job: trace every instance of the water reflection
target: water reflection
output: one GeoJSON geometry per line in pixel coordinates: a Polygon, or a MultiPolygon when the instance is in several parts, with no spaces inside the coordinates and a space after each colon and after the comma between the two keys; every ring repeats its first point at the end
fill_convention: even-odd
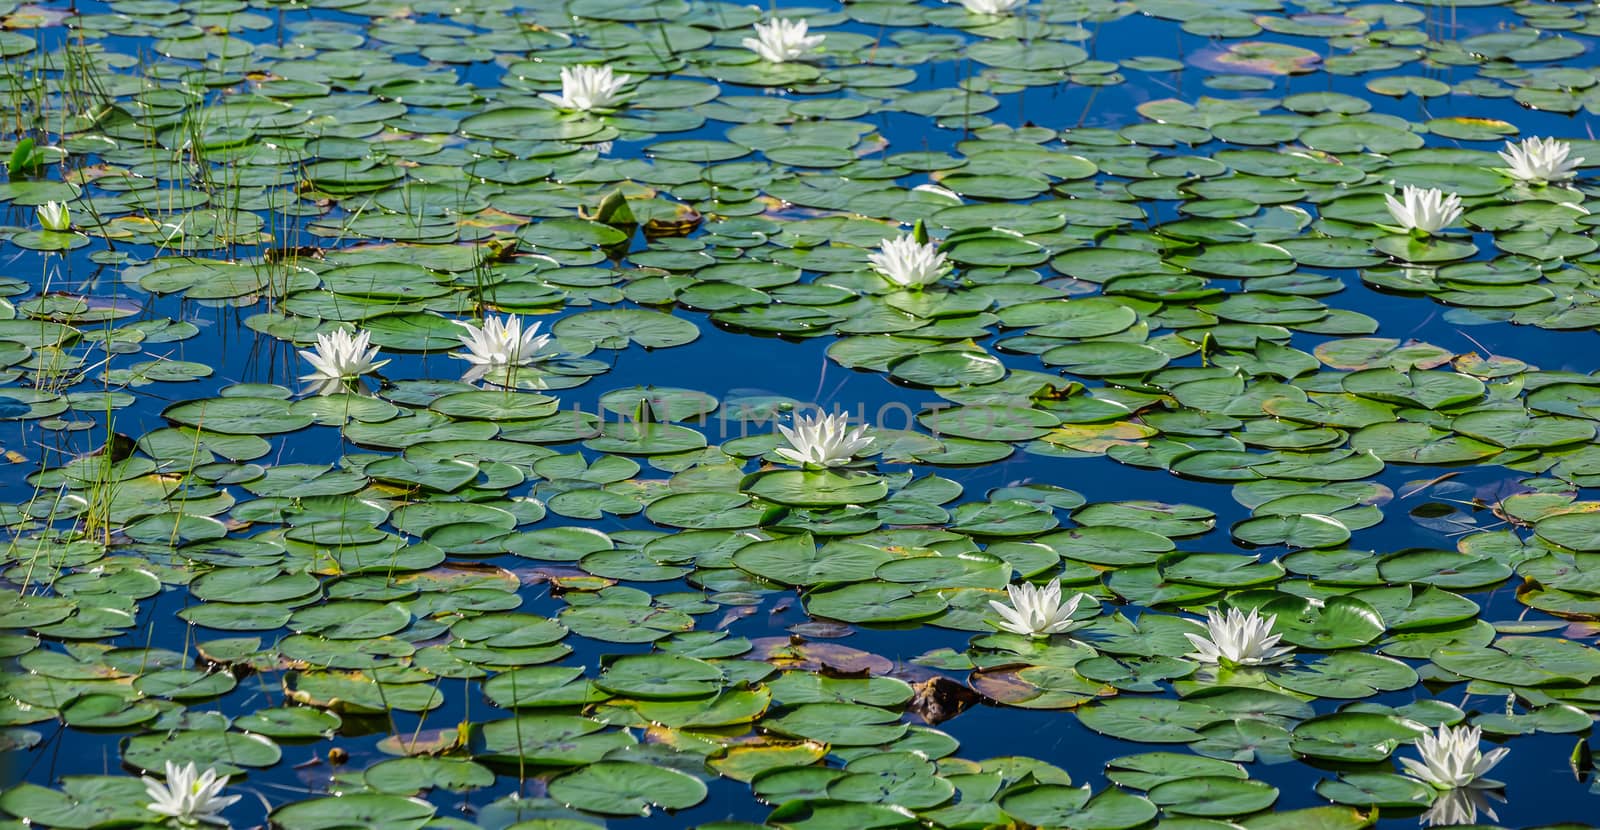
{"type": "Polygon", "coordinates": [[[1438,795],[1432,805],[1420,818],[1420,824],[1424,827],[1465,825],[1476,824],[1480,810],[1491,820],[1497,821],[1498,817],[1489,800],[1504,804],[1508,800],[1500,790],[1464,787],[1445,791],[1438,795]]]}

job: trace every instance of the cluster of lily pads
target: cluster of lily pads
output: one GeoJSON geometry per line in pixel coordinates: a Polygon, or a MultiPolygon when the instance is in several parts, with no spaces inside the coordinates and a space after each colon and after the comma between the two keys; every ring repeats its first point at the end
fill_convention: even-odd
{"type": "Polygon", "coordinates": [[[1378,335],[1379,321],[1330,299],[1374,288],[1417,310],[1438,302],[1452,322],[1585,330],[1600,323],[1588,171],[1600,144],[1529,135],[1495,118],[1438,116],[1412,123],[1347,92],[1274,93],[1287,74],[1365,75],[1374,95],[1503,97],[1555,112],[1592,107],[1592,73],[1563,65],[1593,32],[1581,9],[1518,4],[1519,27],[1444,41],[1419,8],[1337,5],[1293,14],[1275,2],[995,0],[776,10],[677,0],[398,5],[380,0],[283,6],[141,0],[70,12],[1,8],[9,157],[0,198],[25,225],[3,231],[37,273],[0,276],[0,419],[20,425],[0,508],[8,591],[0,597],[0,742],[23,759],[88,738],[112,740],[123,769],[35,774],[0,795],[4,829],[271,823],[286,830],[355,826],[582,830],[609,818],[694,809],[707,826],[742,827],[705,806],[717,780],[749,788],[769,824],[788,827],[1364,827],[1393,812],[1447,825],[1495,815],[1497,742],[1532,733],[1586,734],[1600,705],[1600,650],[1562,635],[1600,616],[1600,505],[1579,494],[1600,481],[1600,378],[1378,335]],[[795,397],[602,383],[621,353],[686,346],[714,326],[730,335],[825,340],[828,359],[937,399],[897,428],[809,409],[795,397]],[[1011,127],[1005,104],[1062,84],[1075,91],[1184,67],[1172,58],[1105,54],[1094,31],[1137,11],[1215,40],[1209,98],[1145,102],[1135,124],[1076,126],[1057,112],[1011,127]],[[964,757],[953,731],[973,705],[1048,711],[1129,746],[1085,781],[1038,757],[964,757]],[[1387,516],[1392,467],[1503,468],[1514,479],[1488,499],[1427,483],[1435,501],[1405,516],[1437,545],[1380,552],[1351,546],[1387,516]],[[1087,474],[1114,463],[1227,487],[1249,514],[1216,539],[1216,511],[1190,504],[1100,498],[1087,474]],[[1264,765],[1295,758],[1319,770],[1319,806],[1282,812],[1264,765]],[[224,347],[274,355],[224,383],[197,326],[243,320],[224,347]],[[1020,453],[1050,461],[1048,480],[973,488],[974,474],[1020,453]],[[1524,621],[1484,619],[1480,599],[1516,579],[1524,621]],[[854,630],[903,639],[909,665],[838,639],[854,630]],[[1399,72],[1420,61],[1476,73],[1456,85],[1399,72]],[[314,794],[260,786],[288,768],[306,769],[314,794]],[[146,39],[165,62],[139,63],[107,36],[146,39]],[[164,396],[158,428],[120,434],[164,396]],[[473,813],[445,793],[491,793],[473,813]],[[750,428],[716,443],[710,419],[750,428]]]}

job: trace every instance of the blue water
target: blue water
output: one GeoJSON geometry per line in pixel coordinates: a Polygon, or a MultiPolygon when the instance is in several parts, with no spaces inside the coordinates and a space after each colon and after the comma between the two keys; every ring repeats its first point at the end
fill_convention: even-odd
{"type": "MultiPolygon", "coordinates": [[[[695,312],[679,311],[700,324],[701,338],[688,346],[650,352],[635,347],[619,354],[610,373],[583,386],[560,392],[564,407],[596,411],[601,393],[638,384],[692,388],[723,398],[752,390],[853,410],[902,403],[914,409],[938,401],[932,393],[895,386],[882,375],[847,370],[826,360],[827,339],[793,341],[725,332],[695,312]]],[[[986,116],[1000,123],[1114,128],[1138,122],[1137,104],[1167,97],[1244,97],[1330,90],[1361,96],[1378,110],[1415,120],[1447,116],[1499,117],[1520,125],[1524,135],[1592,135],[1592,116],[1532,112],[1505,100],[1448,96],[1423,102],[1391,99],[1365,91],[1366,76],[1353,78],[1319,74],[1274,80],[1271,92],[1230,92],[1207,87],[1205,68],[1172,73],[1126,72],[1128,82],[1110,87],[1033,88],[1000,96],[1003,105],[986,116]]],[[[198,337],[164,347],[173,359],[203,361],[216,369],[209,381],[141,387],[135,404],[114,413],[114,430],[134,437],[164,425],[159,412],[173,402],[207,396],[229,383],[293,383],[304,370],[290,347],[241,326],[250,310],[217,308],[178,299],[135,295],[145,318],[189,320],[202,328],[198,337]]],[[[1249,515],[1222,485],[1198,483],[1104,459],[1056,459],[1019,452],[999,464],[937,471],[962,483],[970,500],[992,488],[1030,481],[1077,489],[1094,501],[1146,499],[1193,504],[1215,511],[1217,531],[1179,543],[1182,550],[1233,550],[1226,528],[1249,515]]],[[[1379,336],[1420,339],[1450,349],[1516,357],[1548,370],[1589,371],[1595,344],[1592,331],[1558,332],[1499,324],[1464,327],[1444,319],[1445,308],[1425,298],[1382,294],[1362,285],[1353,271],[1326,271],[1347,285],[1327,302],[1380,320],[1379,336]]],[[[1157,746],[1134,746],[1089,732],[1069,713],[979,706],[940,726],[958,740],[965,758],[1026,754],[1056,764],[1099,790],[1106,759],[1157,746]]],[[[1575,737],[1540,735],[1515,739],[1513,758],[1494,773],[1509,784],[1500,814],[1507,826],[1587,820],[1597,802],[1564,765],[1575,737]]],[[[9,779],[48,784],[62,775],[119,771],[118,735],[66,731],[46,722],[41,746],[10,759],[9,779]]],[[[447,704],[423,718],[396,712],[392,721],[351,719],[337,744],[352,756],[345,769],[360,769],[385,757],[375,746],[388,733],[440,728],[487,716],[487,703],[447,680],[447,704]]],[[[1137,15],[1099,26],[1091,50],[1096,59],[1113,60],[1139,55],[1189,58],[1217,48],[1212,40],[1183,33],[1171,22],[1137,15]]],[[[89,261],[101,242],[60,257],[0,247],[5,273],[62,290],[116,294],[115,270],[89,261]]],[[[272,770],[253,772],[240,788],[276,805],[322,791],[330,767],[301,765],[327,753],[328,745],[283,743],[284,760],[272,770]]],[[[679,827],[731,818],[760,822],[769,812],[739,783],[713,780],[710,799],[688,811],[630,823],[636,826],[679,827]]],[[[963,648],[968,635],[925,626],[917,629],[858,630],[842,642],[900,662],[940,647],[963,648]]],[[[34,422],[0,422],[0,443],[35,458],[49,446],[51,464],[102,444],[104,423],[69,435],[41,431],[34,422]]],[[[1349,546],[1383,551],[1445,544],[1438,533],[1409,521],[1406,513],[1426,495],[1388,504],[1384,523],[1356,532],[1349,546]]],[[[190,633],[174,615],[185,601],[183,593],[169,591],[142,603],[139,625],[112,645],[181,644],[190,633]]],[[[965,136],[958,130],[930,130],[918,115],[866,115],[891,142],[888,152],[950,149],[965,136]]],[[[1304,762],[1250,766],[1251,775],[1281,788],[1280,809],[1322,805],[1311,786],[1327,774],[1304,762]]],[[[270,460],[331,464],[346,450],[332,428],[316,428],[275,440],[270,460]]],[[[274,679],[245,678],[231,694],[196,708],[237,714],[282,701],[274,679]]],[[[729,628],[744,637],[778,636],[805,619],[798,602],[775,614],[773,598],[729,628]]],[[[444,356],[394,355],[384,374],[394,378],[455,377],[461,364],[444,356]]],[[[430,797],[443,815],[461,817],[518,788],[515,779],[504,775],[493,789],[462,796],[437,791],[430,797]]],[[[1543,617],[1518,605],[1509,586],[1472,595],[1490,622],[1543,617]]],[[[1506,10],[1474,9],[1439,16],[1458,25],[1455,37],[1493,31],[1517,19],[1506,10]]],[[[918,90],[951,87],[971,66],[956,62],[919,67],[918,90]]],[[[572,634],[573,664],[640,648],[593,642],[572,634]]],[[[1399,493],[1407,482],[1435,477],[1441,470],[1390,465],[1377,480],[1399,493]]],[[[1496,468],[1462,468],[1457,482],[1484,488],[1521,475],[1496,468]]],[[[538,584],[524,589],[523,611],[552,615],[564,605],[538,584]]],[[[0,500],[15,503],[30,493],[17,466],[0,470],[0,500]]],[[[285,13],[291,23],[310,19],[364,26],[366,18],[325,11],[285,13]]],[[[493,87],[501,70],[490,63],[461,68],[461,81],[493,87]]],[[[249,796],[229,812],[243,827],[260,815],[260,804],[249,796]]],[[[108,50],[133,54],[148,44],[141,39],[114,37],[102,41],[108,50]]],[[[1251,39],[1293,43],[1322,51],[1322,41],[1263,32],[1251,39]]],[[[650,526],[639,517],[588,523],[604,531],[650,526]]],[[[1042,370],[1037,358],[996,352],[1012,368],[1042,370]]],[[[720,138],[728,125],[715,124],[670,138],[720,138]]],[[[1472,76],[1472,69],[1443,68],[1426,73],[1449,83],[1472,76]]],[[[1499,699],[1452,699],[1459,707],[1497,710],[1499,699]]],[[[1428,694],[1420,687],[1380,700],[1396,704],[1428,694]]],[[[32,212],[13,208],[5,221],[28,226],[32,212]]],[[[47,44],[60,44],[66,32],[52,28],[38,33],[47,44]]],[[[1308,352],[1321,338],[1296,334],[1294,346],[1308,352]]],[[[617,142],[612,156],[636,154],[640,145],[617,142]]],[[[877,34],[876,27],[846,23],[835,29],[877,34]]],[[[1410,826],[1413,817],[1385,819],[1385,826],[1410,826]]],[[[552,514],[539,527],[572,523],[552,514]]],[[[269,29],[253,35],[268,43],[277,35],[269,29]]],[[[1430,146],[1463,144],[1430,136],[1430,146]]],[[[420,13],[417,22],[449,22],[420,13]]],[[[701,617],[702,630],[721,615],[701,617]]],[[[1415,74],[1412,65],[1388,74],[1415,74]]],[[[1193,356],[1174,365],[1199,365],[1193,356]]],[[[103,12],[97,2],[79,8],[103,12]]]]}

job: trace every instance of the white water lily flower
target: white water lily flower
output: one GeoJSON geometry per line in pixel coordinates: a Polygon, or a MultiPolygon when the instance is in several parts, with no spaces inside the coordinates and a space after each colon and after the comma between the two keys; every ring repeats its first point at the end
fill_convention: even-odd
{"type": "Polygon", "coordinates": [[[1473,726],[1452,727],[1441,724],[1436,732],[1421,736],[1414,743],[1422,760],[1403,758],[1399,760],[1410,776],[1437,789],[1446,790],[1469,786],[1493,787],[1497,784],[1480,780],[1510,752],[1508,748],[1498,747],[1485,754],[1480,750],[1481,728],[1473,726]]]}
{"type": "Polygon", "coordinates": [[[1485,813],[1490,820],[1497,821],[1498,816],[1486,796],[1490,796],[1503,804],[1506,800],[1504,795],[1490,790],[1469,788],[1457,788],[1440,793],[1426,812],[1420,817],[1419,822],[1423,827],[1477,824],[1479,810],[1485,813]]]}
{"type": "Polygon", "coordinates": [[[865,435],[867,429],[863,425],[850,430],[847,415],[842,413],[812,418],[804,415],[796,416],[793,429],[781,425],[777,428],[792,447],[778,447],[774,452],[799,466],[832,467],[845,464],[872,444],[874,439],[865,435]]]}
{"type": "Polygon", "coordinates": [[[70,230],[71,220],[70,212],[66,204],[62,202],[50,201],[36,208],[36,215],[42,228],[49,231],[64,232],[70,230]]]}
{"type": "Polygon", "coordinates": [[[1045,586],[1038,586],[1028,583],[1006,586],[1011,605],[992,600],[988,603],[1002,619],[996,626],[1002,631],[1037,638],[1070,631],[1082,626],[1083,622],[1074,622],[1071,618],[1086,595],[1078,592],[1063,604],[1062,589],[1058,579],[1045,586]]]}
{"type": "Polygon", "coordinates": [[[315,349],[299,351],[300,355],[313,365],[314,372],[300,379],[317,387],[318,394],[330,394],[343,388],[346,382],[354,380],[387,364],[389,360],[375,361],[380,348],[370,346],[371,332],[363,331],[353,337],[347,330],[339,329],[329,334],[318,334],[315,349]]]}
{"type": "Polygon", "coordinates": [[[1027,0],[959,0],[965,9],[972,14],[997,16],[1010,14],[1026,5],[1027,0]]]}
{"type": "Polygon", "coordinates": [[[562,68],[560,74],[562,94],[540,93],[540,97],[560,109],[581,112],[614,108],[620,105],[626,96],[619,93],[621,88],[631,80],[632,76],[625,74],[615,74],[610,66],[575,65],[562,68]]]}
{"type": "Polygon", "coordinates": [[[1385,197],[1388,209],[1398,225],[1409,231],[1419,231],[1425,234],[1431,234],[1451,226],[1463,213],[1459,196],[1453,193],[1447,195],[1437,188],[1423,188],[1408,184],[1403,189],[1401,201],[1390,195],[1385,197]]]}
{"type": "Polygon", "coordinates": [[[474,364],[467,374],[468,382],[474,382],[493,370],[528,365],[541,359],[541,353],[549,343],[551,336],[538,334],[540,322],[534,322],[524,330],[521,318],[508,314],[503,320],[487,316],[481,326],[461,321],[455,321],[467,331],[458,338],[467,351],[451,355],[474,364]]]}
{"type": "Polygon", "coordinates": [[[1207,612],[1208,636],[1184,633],[1197,651],[1184,656],[1203,663],[1236,666],[1266,665],[1286,661],[1293,652],[1293,646],[1278,646],[1281,635],[1270,633],[1276,621],[1276,615],[1263,618],[1253,608],[1248,615],[1231,608],[1225,615],[1213,609],[1207,612]]]}
{"type": "Polygon", "coordinates": [[[219,795],[227,784],[227,778],[208,767],[202,774],[193,762],[180,766],[168,760],[165,765],[165,782],[147,776],[142,778],[151,801],[145,806],[152,812],[175,819],[180,825],[192,826],[204,823],[226,827],[229,823],[218,814],[239,799],[240,795],[224,796],[219,795]]]}
{"type": "Polygon", "coordinates": [[[1572,178],[1576,169],[1585,160],[1581,157],[1569,157],[1572,149],[1569,143],[1552,138],[1531,137],[1519,143],[1507,142],[1506,149],[1498,153],[1508,166],[1502,169],[1508,176],[1525,182],[1540,184],[1562,181],[1572,178]]]}
{"type": "Polygon", "coordinates": [[[943,253],[938,252],[937,245],[930,243],[919,243],[912,234],[907,234],[895,239],[882,241],[879,251],[868,255],[868,259],[877,273],[894,284],[909,288],[920,288],[937,282],[949,273],[952,267],[943,253]]]}
{"type": "Polygon", "coordinates": [[[754,27],[757,37],[742,39],[742,45],[758,54],[763,60],[773,63],[782,63],[799,59],[823,43],[825,36],[821,34],[808,36],[808,23],[804,20],[790,20],[779,18],[764,24],[756,23],[754,27]]]}

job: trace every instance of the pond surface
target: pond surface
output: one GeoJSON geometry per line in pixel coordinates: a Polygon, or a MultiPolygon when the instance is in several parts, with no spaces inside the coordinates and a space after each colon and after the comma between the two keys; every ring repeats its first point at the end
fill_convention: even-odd
{"type": "Polygon", "coordinates": [[[273,3],[211,0],[33,5],[0,0],[0,206],[0,523],[6,536],[0,643],[5,774],[0,829],[163,826],[140,779],[183,763],[229,776],[216,820],[240,828],[796,827],[1347,828],[1482,823],[1585,826],[1597,805],[1588,740],[1600,699],[1600,500],[1595,326],[1600,324],[1592,113],[1600,110],[1587,5],[1527,2],[1375,3],[1174,0],[836,4],[770,8],[678,0],[273,3]],[[1507,754],[1471,786],[1449,789],[1403,775],[1431,732],[1470,725],[1507,754]],[[1290,652],[1256,665],[1204,660],[1208,611],[1257,612],[1290,652]],[[819,412],[845,413],[872,443],[802,467],[777,429],[819,412]],[[1037,637],[999,627],[1008,585],[1058,585],[1069,609],[1037,637]],[[475,373],[459,338],[509,314],[550,337],[475,373]],[[1435,233],[1407,233],[1385,202],[1408,186],[1458,195],[1463,212],[1435,233]],[[1520,179],[1496,151],[1535,136],[1561,138],[1577,163],[1547,183],[1520,179]],[[326,384],[300,354],[335,332],[371,339],[375,372],[355,357],[326,384]],[[562,70],[603,64],[625,79],[585,111],[562,70]],[[780,63],[743,46],[774,18],[808,21],[807,38],[778,44],[780,63]],[[874,266],[881,245],[902,237],[927,268],[874,266]]]}

